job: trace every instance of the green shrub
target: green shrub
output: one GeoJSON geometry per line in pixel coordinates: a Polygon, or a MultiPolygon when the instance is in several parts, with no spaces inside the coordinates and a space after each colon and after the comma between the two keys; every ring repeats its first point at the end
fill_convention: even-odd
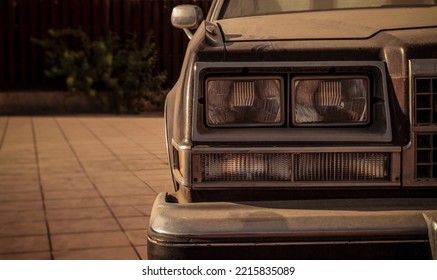
{"type": "Polygon", "coordinates": [[[49,30],[47,39],[32,39],[34,43],[43,47],[45,54],[45,60],[48,67],[45,72],[48,77],[64,79],[67,90],[71,94],[83,94],[99,111],[115,113],[137,113],[143,110],[144,100],[156,105],[161,105],[165,97],[161,87],[165,79],[165,73],[160,73],[154,76],[153,71],[156,61],[156,54],[155,47],[149,36],[143,47],[138,47],[134,37],[123,42],[115,35],[111,35],[106,38],[93,41],[80,29],[65,29],[56,31],[49,30]]]}

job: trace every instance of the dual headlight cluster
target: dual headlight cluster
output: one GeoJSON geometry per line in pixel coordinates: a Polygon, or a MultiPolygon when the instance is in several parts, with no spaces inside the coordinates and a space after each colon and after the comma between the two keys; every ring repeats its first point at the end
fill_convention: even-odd
{"type": "Polygon", "coordinates": [[[365,76],[348,76],[340,77],[336,76],[320,77],[296,77],[291,80],[290,98],[291,102],[290,117],[285,116],[286,112],[284,81],[281,76],[271,76],[267,77],[250,77],[208,78],[205,85],[206,107],[206,117],[207,125],[212,127],[251,126],[282,126],[288,117],[294,126],[327,126],[350,125],[364,125],[369,123],[369,106],[370,92],[369,79],[365,76]]]}

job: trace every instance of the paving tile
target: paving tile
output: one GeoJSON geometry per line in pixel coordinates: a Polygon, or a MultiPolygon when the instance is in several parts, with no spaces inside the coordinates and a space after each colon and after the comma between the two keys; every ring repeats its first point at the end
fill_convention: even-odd
{"type": "Polygon", "coordinates": [[[119,231],[112,232],[87,233],[67,234],[51,235],[53,250],[56,251],[75,249],[103,248],[123,246],[128,246],[130,244],[126,236],[123,232],[119,231]]]}
{"type": "Polygon", "coordinates": [[[132,244],[136,246],[139,245],[147,245],[147,230],[145,229],[143,230],[132,230],[126,231],[126,233],[129,239],[132,243],[132,244]]]}
{"type": "Polygon", "coordinates": [[[76,162],[72,164],[63,164],[64,160],[63,159],[55,162],[51,162],[48,164],[44,165],[44,161],[40,166],[40,171],[43,176],[55,176],[61,173],[79,174],[83,174],[83,170],[81,166],[76,162]]]}
{"type": "Polygon", "coordinates": [[[41,236],[15,237],[4,237],[0,238],[0,254],[7,253],[20,253],[41,252],[50,251],[48,239],[48,235],[43,235],[41,236]]]}
{"type": "Polygon", "coordinates": [[[77,176],[63,177],[58,177],[47,176],[42,179],[42,184],[44,191],[73,190],[94,189],[94,187],[88,178],[84,175],[75,175],[77,176]]]}
{"type": "Polygon", "coordinates": [[[5,182],[18,181],[19,183],[22,182],[32,181],[39,182],[39,178],[37,173],[19,172],[15,173],[9,172],[11,173],[4,174],[0,174],[0,178],[1,182],[5,182]]]}
{"type": "Polygon", "coordinates": [[[12,192],[5,192],[0,190],[0,202],[11,201],[35,201],[42,200],[41,193],[40,191],[34,191],[16,192],[18,191],[12,192]]]}
{"type": "Polygon", "coordinates": [[[83,208],[63,209],[49,209],[46,214],[49,221],[64,220],[87,219],[108,218],[112,216],[111,213],[107,207],[91,207],[87,208],[83,208]]]}
{"type": "Polygon", "coordinates": [[[39,191],[40,189],[39,179],[37,178],[19,178],[7,179],[0,177],[0,192],[24,192],[28,191],[32,192],[35,191],[39,191]]]}
{"type": "Polygon", "coordinates": [[[43,206],[42,201],[6,201],[1,203],[0,204],[0,211],[13,211],[30,210],[34,210],[43,209],[43,206]]]}
{"type": "Polygon", "coordinates": [[[147,186],[137,187],[132,187],[128,186],[117,188],[108,188],[97,185],[97,187],[102,195],[102,196],[107,197],[116,196],[137,195],[156,195],[156,192],[147,186]]]}
{"type": "Polygon", "coordinates": [[[104,201],[100,198],[80,198],[76,199],[65,199],[51,200],[47,200],[45,201],[46,209],[59,209],[74,208],[95,207],[100,207],[105,206],[105,205],[104,201]]]}
{"type": "Polygon", "coordinates": [[[0,212],[0,223],[11,223],[19,221],[23,222],[30,221],[45,221],[45,216],[44,211],[45,210],[41,209],[39,210],[35,210],[19,211],[21,210],[13,211],[4,211],[0,212]]]}
{"type": "Polygon", "coordinates": [[[86,162],[91,161],[100,160],[104,158],[110,158],[112,161],[115,157],[106,147],[102,147],[100,143],[98,143],[98,146],[88,146],[90,147],[84,146],[76,145],[73,143],[74,148],[77,156],[81,159],[81,162],[86,162]]]}
{"type": "Polygon", "coordinates": [[[82,170],[76,171],[65,170],[62,172],[57,172],[41,173],[41,180],[43,183],[47,181],[56,181],[68,183],[68,182],[75,183],[89,180],[87,176],[82,170]]]}
{"type": "Polygon", "coordinates": [[[111,197],[105,198],[108,203],[111,206],[109,207],[118,206],[141,205],[152,205],[156,197],[156,195],[143,195],[141,196],[129,196],[111,197]]]}
{"type": "Polygon", "coordinates": [[[28,236],[41,235],[47,234],[47,226],[45,221],[30,222],[24,222],[17,220],[16,222],[10,223],[0,223],[0,237],[28,236]]]}
{"type": "Polygon", "coordinates": [[[146,180],[146,182],[150,188],[152,188],[157,194],[163,192],[174,192],[174,188],[172,180],[171,182],[170,174],[168,174],[168,178],[166,178],[162,180],[146,180]]]}
{"type": "Polygon", "coordinates": [[[48,250],[47,252],[27,253],[6,254],[0,254],[0,260],[51,260],[51,254],[48,250]]]}
{"type": "Polygon", "coordinates": [[[89,188],[91,189],[84,189],[80,191],[70,189],[58,191],[52,190],[44,191],[44,197],[46,200],[63,199],[68,199],[89,198],[99,198],[100,196],[98,192],[94,189],[89,188]]]}
{"type": "Polygon", "coordinates": [[[91,232],[101,232],[118,230],[121,229],[114,218],[101,218],[99,219],[93,219],[71,220],[59,220],[49,221],[50,234],[70,233],[91,232]]]}
{"type": "Polygon", "coordinates": [[[139,171],[134,173],[139,176],[141,178],[147,181],[148,180],[164,180],[168,178],[169,178],[170,172],[171,171],[167,168],[163,169],[153,170],[139,171]]]}
{"type": "Polygon", "coordinates": [[[98,179],[93,179],[93,183],[99,188],[104,189],[102,188],[111,189],[121,189],[126,187],[135,188],[143,188],[148,186],[140,179],[133,174],[129,174],[129,177],[122,178],[118,177],[115,175],[111,175],[107,174],[110,176],[106,176],[104,180],[98,179]],[[112,180],[108,180],[108,179],[112,177],[112,180]]]}
{"type": "Polygon", "coordinates": [[[87,162],[84,163],[84,168],[87,170],[93,170],[94,172],[103,171],[108,172],[113,171],[117,172],[122,171],[128,171],[128,169],[120,162],[115,158],[111,160],[108,160],[91,163],[87,162]]]}
{"type": "Polygon", "coordinates": [[[147,229],[149,222],[149,217],[124,217],[122,218],[117,218],[119,222],[124,230],[132,230],[143,229],[147,229]]]}
{"type": "Polygon", "coordinates": [[[0,174],[5,174],[24,173],[37,174],[37,171],[38,167],[37,163],[32,161],[33,162],[24,161],[20,163],[16,163],[12,162],[9,160],[2,160],[1,153],[0,154],[0,174]]]}
{"type": "Polygon", "coordinates": [[[117,206],[111,207],[112,212],[113,212],[116,217],[139,217],[150,216],[152,205],[145,205],[137,206],[139,205],[135,206],[117,206]]]}
{"type": "Polygon", "coordinates": [[[59,260],[137,260],[139,259],[138,255],[135,250],[131,247],[117,247],[115,248],[94,249],[80,250],[72,250],[66,251],[54,252],[54,259],[59,260]]]}

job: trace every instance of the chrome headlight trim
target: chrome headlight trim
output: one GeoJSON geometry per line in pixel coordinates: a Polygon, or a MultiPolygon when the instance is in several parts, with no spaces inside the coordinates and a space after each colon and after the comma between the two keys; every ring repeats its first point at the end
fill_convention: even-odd
{"type": "MultiPolygon", "coordinates": [[[[247,141],[249,136],[252,143],[288,142],[292,141],[304,142],[317,140],[318,142],[329,143],[339,142],[339,134],[343,142],[352,143],[356,142],[377,143],[391,143],[393,139],[392,126],[388,93],[387,76],[384,62],[378,61],[317,61],[295,62],[284,61],[240,62],[210,62],[198,61],[193,64],[194,82],[190,97],[193,103],[193,110],[190,114],[192,123],[192,141],[199,142],[206,142],[223,143],[247,141]],[[325,75],[332,75],[333,71],[339,75],[362,74],[370,77],[372,89],[371,104],[371,122],[368,126],[340,127],[291,127],[291,120],[285,122],[284,127],[247,127],[243,129],[235,128],[207,127],[205,119],[205,100],[203,94],[205,80],[207,76],[246,75],[250,74],[259,75],[280,75],[284,77],[288,75],[287,83],[295,75],[306,73],[325,75]],[[321,132],[324,137],[320,137],[321,132]]],[[[285,101],[288,113],[290,110],[291,96],[286,96],[285,101]]],[[[285,84],[286,93],[290,91],[290,84],[285,84]]]]}

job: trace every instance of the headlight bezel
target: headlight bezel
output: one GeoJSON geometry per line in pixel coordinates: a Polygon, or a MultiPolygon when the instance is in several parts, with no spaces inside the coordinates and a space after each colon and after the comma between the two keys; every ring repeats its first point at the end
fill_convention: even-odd
{"type": "Polygon", "coordinates": [[[217,62],[194,62],[192,75],[186,77],[186,84],[181,84],[188,95],[180,95],[186,106],[180,108],[186,110],[192,131],[184,130],[187,134],[191,134],[190,139],[198,143],[212,143],[228,145],[234,143],[250,142],[257,145],[288,143],[292,142],[303,143],[310,141],[314,143],[336,143],[340,141],[344,143],[393,143],[393,137],[386,69],[384,63],[379,61],[342,61],[284,62],[280,61],[258,62],[217,62]],[[292,126],[289,116],[291,103],[290,86],[290,78],[297,75],[364,75],[370,78],[371,105],[370,112],[371,121],[367,126],[335,127],[300,127],[292,126]],[[211,127],[206,126],[204,86],[205,79],[212,76],[220,77],[227,76],[253,76],[256,75],[279,75],[283,77],[285,82],[285,102],[287,119],[282,127],[211,127]],[[193,85],[189,83],[190,79],[194,81],[193,85]],[[193,100],[193,107],[189,106],[193,100]]]}

